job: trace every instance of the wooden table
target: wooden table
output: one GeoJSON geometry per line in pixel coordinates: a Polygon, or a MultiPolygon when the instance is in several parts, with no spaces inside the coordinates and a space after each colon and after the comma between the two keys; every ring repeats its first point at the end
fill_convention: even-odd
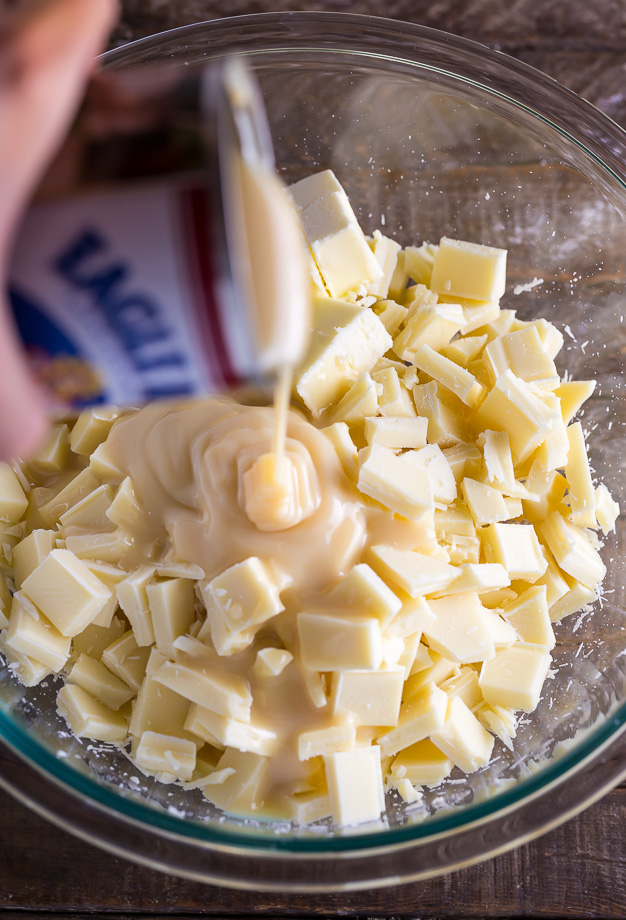
{"type": "MultiPolygon", "coordinates": [[[[139,914],[152,917],[205,915],[224,917],[334,915],[369,917],[453,918],[555,917],[626,918],[626,786],[620,787],[566,825],[527,845],[478,866],[418,884],[345,895],[307,896],[245,893],[183,881],[135,866],[90,847],[41,820],[5,795],[0,793],[3,832],[0,836],[0,920],[48,915],[113,916],[122,920],[139,914]]],[[[249,12],[320,9],[381,14],[454,32],[503,50],[541,69],[597,105],[619,123],[626,127],[626,3],[622,0],[542,0],[389,0],[384,4],[369,0],[300,3],[293,0],[232,0],[228,3],[194,0],[123,0],[123,16],[112,41],[116,44],[190,22],[249,12]]]]}

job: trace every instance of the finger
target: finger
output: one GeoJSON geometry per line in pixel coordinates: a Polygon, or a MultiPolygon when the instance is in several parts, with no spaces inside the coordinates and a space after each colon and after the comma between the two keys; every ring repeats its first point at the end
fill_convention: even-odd
{"type": "Polygon", "coordinates": [[[114,21],[117,10],[116,0],[54,0],[29,18],[11,40],[9,55],[0,75],[0,191],[0,246],[7,241],[18,214],[47,163],[61,142],[82,95],[85,80],[93,65],[94,57],[101,48],[114,21]]]}

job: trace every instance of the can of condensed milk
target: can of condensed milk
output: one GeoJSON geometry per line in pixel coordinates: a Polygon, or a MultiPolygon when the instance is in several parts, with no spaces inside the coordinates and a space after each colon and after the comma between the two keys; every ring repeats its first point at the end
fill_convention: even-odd
{"type": "Polygon", "coordinates": [[[9,272],[9,293],[16,323],[35,376],[47,394],[51,410],[63,413],[94,404],[139,405],[154,399],[194,396],[271,380],[275,371],[298,360],[305,347],[309,329],[309,289],[302,233],[285,189],[276,175],[270,134],[259,88],[241,58],[232,57],[211,65],[137,68],[126,72],[99,72],[93,77],[73,128],[41,184],[18,233],[9,272]]]}

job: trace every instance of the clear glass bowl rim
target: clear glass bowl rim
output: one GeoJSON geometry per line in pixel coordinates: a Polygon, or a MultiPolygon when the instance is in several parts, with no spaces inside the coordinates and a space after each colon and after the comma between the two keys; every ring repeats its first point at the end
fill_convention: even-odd
{"type": "MultiPolygon", "coordinates": [[[[230,48],[237,47],[244,54],[298,50],[335,53],[387,60],[450,76],[501,98],[545,122],[591,157],[622,190],[626,190],[626,133],[598,109],[541,72],[513,58],[472,41],[430,28],[380,17],[328,12],[292,12],[255,14],[205,21],[145,37],[99,56],[104,67],[117,67],[136,61],[143,54],[169,43],[183,45],[186,39],[201,35],[217,39],[231,29],[230,48]],[[424,62],[424,57],[436,50],[439,67],[424,62]],[[349,47],[342,47],[342,40],[349,40],[349,47]]],[[[136,823],[162,834],[222,850],[257,852],[260,856],[303,858],[308,854],[319,858],[414,845],[494,819],[524,805],[556,784],[560,785],[625,733],[626,701],[601,725],[589,731],[581,741],[533,775],[495,796],[456,812],[437,815],[426,822],[392,830],[319,838],[305,838],[251,834],[181,819],[116,792],[59,760],[8,716],[0,711],[0,740],[52,783],[51,795],[58,783],[72,794],[105,810],[115,821],[136,823]]],[[[598,796],[589,795],[563,815],[562,821],[583,808],[598,796]]],[[[602,791],[619,781],[624,773],[622,765],[602,791]]],[[[62,824],[58,815],[44,807],[40,809],[62,824]]]]}

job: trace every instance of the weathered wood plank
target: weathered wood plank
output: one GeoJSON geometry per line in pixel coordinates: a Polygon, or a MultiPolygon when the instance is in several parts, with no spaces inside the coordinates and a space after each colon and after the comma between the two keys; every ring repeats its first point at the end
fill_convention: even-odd
{"type": "Polygon", "coordinates": [[[133,865],[88,846],[32,815],[4,794],[0,794],[4,832],[0,837],[0,911],[93,912],[167,916],[200,914],[211,917],[256,916],[265,912],[273,916],[319,916],[341,913],[347,916],[457,918],[541,917],[548,918],[623,918],[626,901],[626,789],[618,789],[568,824],[533,842],[481,865],[417,884],[345,894],[307,896],[238,892],[177,879],[133,865]]]}

